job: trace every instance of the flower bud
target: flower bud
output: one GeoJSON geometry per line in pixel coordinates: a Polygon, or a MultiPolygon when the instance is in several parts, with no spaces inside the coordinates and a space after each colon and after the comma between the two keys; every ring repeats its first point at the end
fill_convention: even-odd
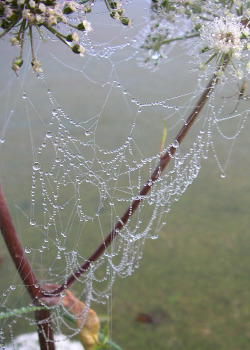
{"type": "Polygon", "coordinates": [[[127,17],[121,17],[120,20],[123,25],[130,26],[132,22],[132,20],[127,17]]]}
{"type": "Polygon", "coordinates": [[[78,44],[74,44],[71,48],[74,53],[82,55],[85,53],[85,48],[82,46],[78,44]]]}
{"type": "Polygon", "coordinates": [[[73,37],[72,34],[68,34],[66,37],[66,39],[68,42],[72,42],[73,41],[73,37]]]}
{"type": "Polygon", "coordinates": [[[0,16],[3,16],[4,12],[4,6],[2,2],[0,2],[0,16]]]}
{"type": "Polygon", "coordinates": [[[109,3],[110,7],[110,8],[115,9],[117,8],[117,2],[115,1],[113,1],[109,3]]]}
{"type": "Polygon", "coordinates": [[[16,74],[17,74],[17,72],[22,65],[23,64],[23,60],[21,58],[17,58],[12,61],[12,66],[11,68],[13,69],[16,74]]]}

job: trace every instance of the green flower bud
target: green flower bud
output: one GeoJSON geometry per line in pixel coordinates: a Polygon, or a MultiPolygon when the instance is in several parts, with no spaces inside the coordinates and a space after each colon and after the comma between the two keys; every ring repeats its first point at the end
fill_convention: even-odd
{"type": "Polygon", "coordinates": [[[1,24],[1,28],[4,29],[4,30],[9,28],[11,24],[11,22],[5,19],[2,19],[1,24]]]}
{"type": "Polygon", "coordinates": [[[22,66],[23,62],[22,58],[18,58],[14,60],[13,59],[13,63],[19,67],[20,68],[22,66]]]}
{"type": "Polygon", "coordinates": [[[131,25],[131,21],[132,23],[131,19],[130,19],[127,17],[121,17],[120,20],[122,24],[127,26],[131,25]]]}
{"type": "Polygon", "coordinates": [[[78,24],[77,27],[78,30],[83,31],[85,30],[85,27],[83,23],[82,22],[78,24]]]}
{"type": "Polygon", "coordinates": [[[195,26],[195,30],[197,31],[201,28],[201,24],[200,23],[195,26]]]}
{"type": "Polygon", "coordinates": [[[116,9],[117,7],[117,2],[113,1],[109,3],[109,4],[112,9],[116,9]]]}
{"type": "Polygon", "coordinates": [[[110,14],[111,17],[114,18],[115,18],[116,14],[116,11],[111,11],[110,14]]]}
{"type": "Polygon", "coordinates": [[[84,47],[82,47],[82,46],[78,44],[74,44],[71,48],[74,53],[83,55],[85,51],[84,47]]]}
{"type": "Polygon", "coordinates": [[[208,47],[204,47],[206,48],[203,48],[201,52],[203,53],[209,51],[211,49],[208,47]]]}
{"type": "Polygon", "coordinates": [[[63,9],[63,14],[67,14],[66,15],[70,14],[74,12],[70,7],[66,5],[63,9]]]}
{"type": "Polygon", "coordinates": [[[72,34],[68,34],[66,37],[66,39],[68,42],[72,42],[73,40],[72,34]]]}
{"type": "Polygon", "coordinates": [[[17,72],[22,65],[23,64],[23,60],[19,57],[19,58],[14,59],[12,63],[12,67],[11,68],[13,69],[16,74],[17,74],[17,72]]]}
{"type": "Polygon", "coordinates": [[[3,16],[4,14],[4,6],[2,2],[0,2],[0,16],[3,16]]]}
{"type": "Polygon", "coordinates": [[[47,6],[55,6],[57,2],[56,0],[48,0],[43,3],[47,6]]]}

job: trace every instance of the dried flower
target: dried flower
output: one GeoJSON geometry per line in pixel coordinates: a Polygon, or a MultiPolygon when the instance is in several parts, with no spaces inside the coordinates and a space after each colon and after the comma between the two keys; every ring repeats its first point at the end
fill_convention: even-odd
{"type": "Polygon", "coordinates": [[[42,68],[41,67],[41,62],[37,59],[33,59],[31,62],[32,67],[34,72],[38,74],[39,76],[39,73],[43,72],[42,68]]]}

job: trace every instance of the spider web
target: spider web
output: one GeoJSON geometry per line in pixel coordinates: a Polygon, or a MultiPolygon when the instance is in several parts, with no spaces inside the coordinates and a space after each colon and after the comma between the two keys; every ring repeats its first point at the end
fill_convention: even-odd
{"type": "MultiPolygon", "coordinates": [[[[95,32],[83,37],[87,55],[83,58],[75,57],[57,42],[42,42],[37,40],[37,52],[41,58],[44,70],[39,79],[35,78],[27,63],[20,72],[19,79],[7,69],[13,53],[5,41],[1,42],[4,54],[1,72],[2,79],[1,84],[1,179],[17,229],[33,268],[42,284],[63,284],[84,263],[112,229],[133,200],[138,199],[138,194],[160,161],[161,154],[174,144],[176,152],[167,171],[161,174],[150,191],[107,250],[74,284],[75,294],[88,305],[102,304],[108,311],[112,300],[112,286],[118,276],[124,278],[132,274],[142,257],[144,244],[147,239],[156,239],[160,231],[167,221],[167,213],[198,175],[203,160],[210,155],[215,157],[223,178],[235,140],[244,127],[249,113],[247,103],[243,98],[238,107],[239,88],[236,82],[231,82],[226,76],[210,97],[195,126],[181,147],[175,142],[175,138],[208,83],[207,77],[201,78],[194,69],[187,51],[188,47],[179,44],[170,46],[162,64],[158,66],[145,64],[145,52],[140,48],[151,24],[150,9],[131,2],[125,9],[134,16],[133,28],[125,28],[107,18],[103,4],[98,2],[94,13],[89,17],[95,32]],[[167,127],[167,137],[164,150],[160,150],[164,119],[167,127]],[[226,154],[220,152],[221,143],[228,145],[226,154]]],[[[12,271],[1,286],[1,310],[7,312],[30,303],[17,272],[12,271]]],[[[14,335],[19,320],[32,326],[36,323],[28,313],[1,320],[1,342],[12,340],[11,348],[16,349],[14,335]]],[[[77,334],[78,330],[63,318],[62,313],[67,312],[62,305],[53,309],[52,323],[56,332],[65,334],[64,340],[77,334]]]]}

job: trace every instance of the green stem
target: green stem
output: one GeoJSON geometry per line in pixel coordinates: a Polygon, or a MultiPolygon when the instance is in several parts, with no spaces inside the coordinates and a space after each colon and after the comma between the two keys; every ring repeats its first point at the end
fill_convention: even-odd
{"type": "Polygon", "coordinates": [[[20,42],[21,39],[21,43],[24,38],[24,34],[25,30],[26,20],[24,19],[21,24],[20,27],[20,29],[19,29],[17,37],[20,42]],[[22,34],[22,38],[20,39],[21,34],[22,34]]]}
{"type": "Polygon", "coordinates": [[[42,39],[43,42],[45,42],[47,41],[43,38],[42,31],[41,31],[39,26],[37,25],[36,24],[36,28],[39,34],[41,39],[42,39]]]}
{"type": "Polygon", "coordinates": [[[213,58],[217,56],[218,53],[214,53],[204,64],[207,65],[212,59],[213,61],[213,58]]]}
{"type": "Polygon", "coordinates": [[[104,0],[105,3],[107,8],[108,8],[108,11],[111,12],[111,9],[107,0],[104,0]]]}
{"type": "Polygon", "coordinates": [[[158,51],[162,45],[169,44],[170,42],[182,40],[196,37],[200,36],[200,32],[199,34],[198,32],[193,34],[187,35],[185,35],[181,37],[177,37],[166,40],[165,40],[161,42],[155,46],[155,50],[158,51]]]}
{"type": "Polygon", "coordinates": [[[29,24],[29,28],[30,40],[31,49],[32,59],[35,60],[34,50],[33,45],[33,40],[32,29],[32,25],[29,24]]]}
{"type": "Polygon", "coordinates": [[[229,56],[229,59],[233,66],[235,70],[236,71],[237,71],[237,67],[235,66],[234,61],[233,61],[231,56],[229,56]]]}
{"type": "Polygon", "coordinates": [[[70,47],[70,45],[63,39],[63,35],[61,34],[53,28],[48,26],[45,24],[42,25],[53,34],[61,41],[66,45],[70,47]]]}
{"type": "Polygon", "coordinates": [[[45,307],[41,306],[33,306],[31,307],[23,307],[19,309],[14,309],[8,312],[1,312],[0,315],[0,319],[4,319],[10,317],[23,314],[24,313],[26,313],[39,310],[45,309],[45,307]]]}

